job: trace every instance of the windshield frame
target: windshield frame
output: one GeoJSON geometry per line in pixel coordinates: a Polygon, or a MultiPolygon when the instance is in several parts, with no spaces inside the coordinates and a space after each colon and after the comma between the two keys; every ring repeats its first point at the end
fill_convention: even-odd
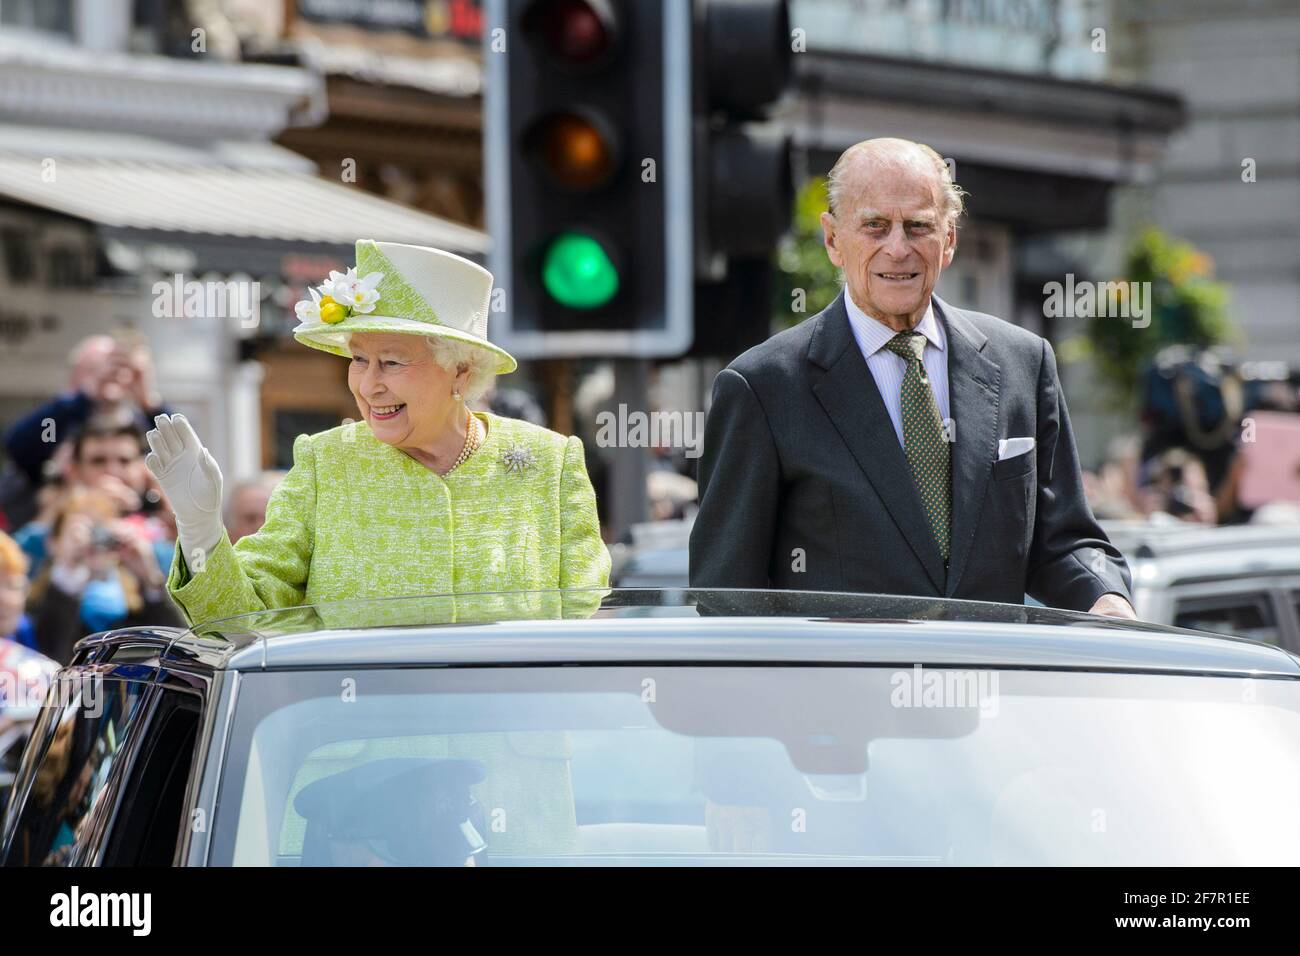
{"type": "MultiPolygon", "coordinates": [[[[238,811],[242,778],[237,780],[232,776],[240,767],[238,748],[248,745],[249,737],[240,738],[241,724],[246,724],[253,712],[234,706],[227,724],[228,732],[222,749],[228,752],[220,771],[217,811],[211,818],[209,842],[211,850],[203,855],[208,865],[231,865],[233,848],[230,811],[238,811]]],[[[1154,681],[1173,680],[1198,691],[1191,699],[1200,700],[1200,689],[1214,687],[1205,681],[1214,681],[1218,689],[1226,691],[1230,683],[1240,684],[1240,679],[1227,675],[1205,676],[1189,674],[1176,675],[1124,672],[1084,672],[1027,668],[985,668],[989,673],[1004,674],[1018,673],[1042,675],[1069,681],[1069,687],[1078,687],[1076,680],[1092,677],[1154,681]]],[[[401,673],[408,679],[419,680],[418,674],[449,676],[454,673],[464,674],[480,670],[484,681],[492,674],[529,675],[540,671],[578,673],[583,669],[546,666],[528,666],[505,669],[489,665],[484,667],[417,669],[383,668],[371,669],[401,673]]],[[[1296,682],[1288,678],[1260,677],[1258,686],[1268,685],[1279,690],[1286,684],[1286,708],[1300,710],[1300,699],[1296,699],[1296,682]]],[[[240,698],[262,677],[290,682],[303,672],[281,671],[257,675],[244,675],[240,698]]],[[[758,865],[796,862],[779,855],[766,860],[747,857],[736,862],[758,865]]],[[[844,670],[897,670],[886,665],[842,664],[844,670]]],[[[316,680],[330,680],[338,676],[340,671],[313,671],[316,680]]],[[[826,677],[826,667],[792,664],[787,667],[819,671],[819,679],[826,677]]],[[[601,662],[593,665],[608,670],[646,669],[601,662]]],[[[854,866],[852,862],[808,859],[803,861],[854,866]]],[[[679,664],[675,667],[715,667],[720,665],[679,664]]],[[[547,861],[539,857],[526,865],[548,865],[547,861]]],[[[668,669],[674,666],[655,662],[654,670],[668,669]]],[[[1096,695],[1071,693],[1063,696],[1091,697],[1096,695]]],[[[549,864],[565,862],[564,858],[557,858],[549,864]]],[[[729,669],[745,670],[744,664],[729,669]]],[[[715,863],[722,864],[728,860],[718,859],[715,863]]]]}

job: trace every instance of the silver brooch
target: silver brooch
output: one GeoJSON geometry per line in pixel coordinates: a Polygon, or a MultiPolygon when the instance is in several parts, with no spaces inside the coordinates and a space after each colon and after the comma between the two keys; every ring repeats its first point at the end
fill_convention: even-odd
{"type": "Polygon", "coordinates": [[[516,445],[506,450],[502,456],[502,460],[507,470],[511,472],[520,472],[530,467],[534,462],[534,456],[532,450],[524,446],[516,445]]]}

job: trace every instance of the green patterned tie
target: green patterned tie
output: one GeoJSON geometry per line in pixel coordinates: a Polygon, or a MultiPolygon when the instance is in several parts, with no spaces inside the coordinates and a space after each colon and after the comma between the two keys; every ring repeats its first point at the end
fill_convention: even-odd
{"type": "Polygon", "coordinates": [[[926,513],[946,566],[950,551],[951,483],[950,448],[939,409],[922,361],[926,338],[916,331],[898,333],[885,346],[908,363],[901,387],[901,407],[904,448],[926,513]]]}

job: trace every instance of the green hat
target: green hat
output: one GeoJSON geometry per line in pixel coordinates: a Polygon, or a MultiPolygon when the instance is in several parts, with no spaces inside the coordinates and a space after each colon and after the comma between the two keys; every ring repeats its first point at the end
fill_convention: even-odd
{"type": "Polygon", "coordinates": [[[356,267],[344,273],[332,272],[326,283],[309,291],[312,299],[299,301],[294,309],[301,323],[292,332],[302,344],[349,358],[348,335],[357,332],[395,332],[445,338],[479,347],[495,355],[497,375],[515,371],[518,362],[507,352],[486,338],[493,280],[490,271],[465,258],[433,248],[360,239],[356,243],[356,267]]]}

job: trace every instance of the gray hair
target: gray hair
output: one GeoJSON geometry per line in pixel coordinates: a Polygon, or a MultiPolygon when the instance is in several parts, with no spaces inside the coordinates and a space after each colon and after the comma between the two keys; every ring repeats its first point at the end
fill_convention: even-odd
{"type": "Polygon", "coordinates": [[[939,178],[942,192],[941,213],[944,222],[956,224],[965,210],[964,199],[969,194],[953,181],[951,168],[941,155],[928,145],[898,138],[879,138],[856,143],[843,152],[830,171],[827,182],[828,208],[831,215],[836,215],[846,178],[854,160],[863,155],[886,162],[905,163],[910,159],[906,154],[919,152],[922,159],[932,166],[939,178]]]}
{"type": "Polygon", "coordinates": [[[489,390],[495,381],[496,356],[487,350],[468,343],[436,336],[424,336],[436,363],[454,377],[465,369],[469,369],[469,377],[463,393],[466,403],[475,402],[489,390]]]}

